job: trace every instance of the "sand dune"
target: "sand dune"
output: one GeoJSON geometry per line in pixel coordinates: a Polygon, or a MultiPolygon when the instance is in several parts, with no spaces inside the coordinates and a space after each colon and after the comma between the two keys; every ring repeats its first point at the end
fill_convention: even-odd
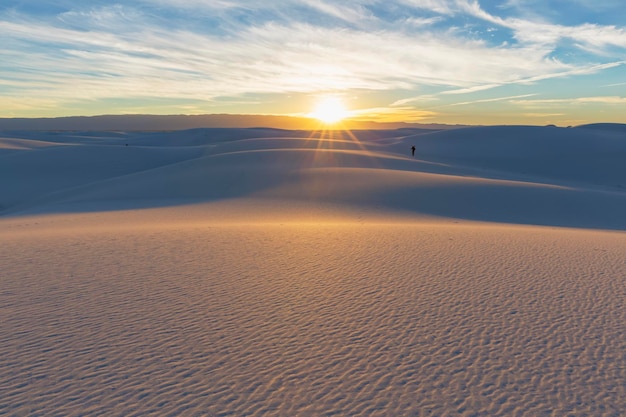
{"type": "Polygon", "coordinates": [[[0,414],[13,415],[405,416],[478,415],[620,416],[626,412],[626,290],[626,139],[622,125],[598,125],[567,129],[548,127],[484,127],[417,133],[413,130],[318,133],[269,129],[202,129],[174,132],[4,132],[0,137],[0,335],[0,414]]]}
{"type": "Polygon", "coordinates": [[[604,186],[626,189],[626,174],[623,162],[625,154],[625,136],[616,129],[592,130],[585,128],[561,129],[557,128],[524,126],[514,127],[503,126],[462,129],[419,136],[415,138],[418,153],[428,159],[454,164],[526,176],[536,181],[555,183],[587,184],[595,186],[604,186]]]}
{"type": "Polygon", "coordinates": [[[626,201],[626,140],[614,130],[562,129],[546,127],[487,127],[461,129],[394,137],[374,132],[329,135],[261,129],[209,129],[167,133],[75,134],[66,136],[38,134],[43,143],[57,143],[67,146],[43,146],[27,150],[33,139],[3,139],[2,143],[11,150],[2,157],[0,171],[3,191],[0,203],[4,213],[63,211],[80,212],[85,207],[106,203],[108,207],[141,208],[205,203],[242,198],[269,198],[305,202],[311,206],[326,203],[359,209],[380,209],[407,214],[511,223],[625,230],[626,220],[623,211],[626,201]],[[408,155],[411,144],[418,148],[415,160],[408,155]]]}

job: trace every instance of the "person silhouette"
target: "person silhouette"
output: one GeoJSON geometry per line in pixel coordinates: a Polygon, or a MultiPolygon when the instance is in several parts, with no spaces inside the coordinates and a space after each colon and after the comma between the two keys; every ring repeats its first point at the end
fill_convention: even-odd
{"type": "Polygon", "coordinates": [[[412,146],[411,148],[413,158],[414,157],[416,148],[414,147],[416,146],[412,146]]]}

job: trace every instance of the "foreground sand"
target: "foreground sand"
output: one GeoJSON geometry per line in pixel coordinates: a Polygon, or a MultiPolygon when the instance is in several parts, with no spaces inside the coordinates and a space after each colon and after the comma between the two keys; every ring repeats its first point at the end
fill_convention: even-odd
{"type": "Polygon", "coordinates": [[[313,415],[493,415],[618,416],[626,410],[626,264],[626,237],[623,233],[520,226],[416,222],[410,224],[342,223],[214,223],[190,218],[176,226],[170,210],[160,222],[158,212],[137,227],[115,228],[114,215],[82,215],[73,228],[62,217],[22,218],[9,222],[0,254],[3,266],[0,371],[2,412],[10,415],[313,415]]]}
{"type": "Polygon", "coordinates": [[[407,160],[385,147],[385,158],[371,152],[315,151],[315,167],[293,170],[312,154],[300,150],[263,160],[280,141],[267,140],[249,157],[250,142],[225,143],[236,150],[206,156],[207,148],[194,146],[163,150],[158,146],[133,149],[111,145],[95,147],[101,160],[88,158],[93,145],[47,144],[14,139],[3,162],[21,176],[3,177],[5,216],[0,218],[0,414],[14,416],[165,416],[448,416],[620,416],[626,412],[626,248],[622,171],[598,170],[586,177],[560,169],[548,174],[536,159],[514,172],[487,170],[494,161],[477,164],[407,160]],[[76,172],[71,170],[72,158],[46,159],[64,152],[82,158],[76,172]],[[513,178],[521,171],[542,171],[541,180],[513,178]],[[50,175],[40,175],[28,166],[50,164],[50,175]],[[107,152],[118,155],[129,157],[106,162],[107,152]]]}

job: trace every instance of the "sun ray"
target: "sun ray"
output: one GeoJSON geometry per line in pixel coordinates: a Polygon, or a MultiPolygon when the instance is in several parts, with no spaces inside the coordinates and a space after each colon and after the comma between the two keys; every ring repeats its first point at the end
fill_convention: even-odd
{"type": "Polygon", "coordinates": [[[374,152],[359,139],[359,132],[350,130],[348,120],[352,115],[352,111],[349,111],[340,97],[336,95],[327,95],[318,98],[312,111],[307,116],[317,120],[317,127],[310,131],[307,142],[314,141],[315,152],[312,156],[309,167],[341,167],[353,157],[348,155],[359,154],[371,159],[370,165],[373,167],[378,165],[374,152]]]}

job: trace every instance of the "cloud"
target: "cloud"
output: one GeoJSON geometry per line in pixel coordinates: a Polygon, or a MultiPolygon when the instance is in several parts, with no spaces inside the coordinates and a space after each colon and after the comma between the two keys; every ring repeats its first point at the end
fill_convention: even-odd
{"type": "MultiPolygon", "coordinates": [[[[247,9],[254,8],[256,3],[258,8],[260,4],[250,0],[187,0],[183,2],[175,0],[138,0],[141,4],[180,9],[184,9],[195,10],[203,8],[206,9],[218,10],[239,9],[247,9]]],[[[274,3],[289,3],[285,1],[275,0],[274,3]]],[[[268,6],[260,6],[264,8],[268,6]]]]}
{"type": "Polygon", "coordinates": [[[401,3],[405,4],[405,5],[420,9],[427,10],[437,13],[448,15],[453,14],[455,9],[455,2],[448,0],[402,0],[401,3]]]}
{"type": "Polygon", "coordinates": [[[431,17],[427,18],[423,17],[409,17],[403,22],[406,24],[416,27],[421,27],[433,25],[443,21],[443,19],[439,17],[431,17]]]}
{"type": "MultiPolygon", "coordinates": [[[[500,87],[505,84],[500,83],[498,84],[487,84],[474,86],[465,88],[446,91],[440,93],[444,95],[459,94],[468,94],[500,87]]],[[[514,80],[510,81],[514,83],[514,80]]]]}
{"type": "Polygon", "coordinates": [[[567,116],[567,114],[563,113],[524,113],[525,118],[526,117],[533,118],[543,118],[554,117],[567,116]]]}
{"type": "Polygon", "coordinates": [[[535,96],[538,94],[528,94],[511,96],[494,98],[487,99],[483,99],[470,101],[454,103],[449,105],[450,107],[455,106],[461,106],[477,104],[482,103],[486,103],[504,101],[510,101],[521,98],[535,96]]]}
{"type": "Polygon", "coordinates": [[[113,5],[104,7],[97,7],[89,9],[79,10],[72,10],[64,12],[55,17],[55,18],[69,28],[76,30],[80,30],[91,31],[95,29],[113,32],[128,25],[131,27],[140,27],[146,23],[144,15],[135,9],[118,5],[113,5]]]}
{"type": "MultiPolygon", "coordinates": [[[[567,26],[513,17],[501,17],[488,12],[476,0],[358,0],[341,3],[324,0],[277,0],[269,3],[247,0],[138,0],[133,6],[67,2],[71,7],[60,14],[32,17],[13,11],[0,12],[0,94],[4,98],[34,97],[54,101],[98,100],[121,97],[211,101],[221,97],[234,97],[250,94],[310,93],[325,91],[417,89],[422,86],[430,86],[446,95],[467,94],[512,84],[527,84],[553,78],[594,73],[624,64],[622,57],[609,56],[611,62],[555,59],[558,43],[568,39],[593,54],[610,54],[613,48],[626,49],[626,35],[620,27],[591,24],[567,26]],[[458,28],[467,17],[510,30],[517,42],[495,44],[458,28]]],[[[398,101],[392,105],[397,111],[411,102],[436,98],[436,92],[398,101]]]]}
{"type": "Polygon", "coordinates": [[[325,14],[332,17],[354,23],[364,20],[372,16],[362,8],[357,5],[352,7],[324,1],[320,0],[304,0],[304,4],[325,14]]]}
{"type": "Polygon", "coordinates": [[[430,94],[428,95],[421,95],[398,100],[389,105],[392,107],[401,107],[406,105],[410,103],[418,102],[420,103],[438,101],[441,99],[435,95],[430,94]]]}
{"type": "Polygon", "coordinates": [[[532,84],[540,81],[557,78],[562,78],[577,75],[584,75],[593,74],[608,69],[617,67],[626,64],[626,61],[621,61],[602,64],[596,64],[580,67],[571,68],[564,71],[557,71],[550,73],[536,75],[527,78],[513,79],[506,83],[477,85],[472,87],[446,91],[442,92],[443,95],[456,94],[467,94],[491,89],[501,87],[506,84],[510,85],[517,84],[532,84]]]}
{"type": "Polygon", "coordinates": [[[606,53],[608,47],[626,48],[626,30],[612,25],[601,25],[589,23],[573,26],[567,26],[540,21],[536,21],[519,18],[501,18],[484,11],[477,1],[459,0],[458,3],[461,10],[470,15],[496,25],[513,30],[515,37],[520,43],[542,45],[548,47],[554,47],[562,41],[568,39],[573,41],[581,48],[597,53],[606,53]]]}
{"type": "Polygon", "coordinates": [[[594,24],[585,24],[571,27],[559,25],[541,23],[519,20],[508,20],[506,26],[515,30],[515,35],[518,40],[525,43],[532,43],[546,45],[556,45],[565,40],[572,40],[579,48],[598,54],[607,54],[610,48],[614,47],[621,48],[626,48],[626,33],[623,29],[612,26],[602,26],[594,24]]]}
{"type": "MultiPolygon", "coordinates": [[[[42,45],[27,55],[16,56],[16,66],[32,69],[21,87],[26,87],[38,67],[47,70],[38,72],[40,81],[48,84],[47,92],[51,94],[57,85],[58,94],[76,94],[88,98],[110,97],[119,94],[137,96],[169,96],[204,98],[253,92],[262,93],[299,92],[360,89],[381,90],[413,87],[422,84],[463,87],[493,81],[504,83],[512,81],[512,73],[528,77],[561,70],[564,66],[558,62],[545,60],[543,50],[491,48],[481,42],[427,32],[419,32],[411,35],[383,30],[374,32],[343,28],[327,28],[300,23],[285,25],[271,23],[247,28],[234,36],[223,37],[184,30],[149,26],[149,19],[136,19],[137,26],[129,27],[122,21],[128,13],[118,8],[89,12],[88,18],[99,22],[119,18],[120,25],[91,25],[91,29],[63,27],[32,21],[0,22],[0,32],[23,44],[42,45]],[[77,87],[64,90],[70,82],[77,87]],[[114,31],[104,29],[115,26],[114,31]]],[[[63,14],[64,22],[82,17],[75,14],[63,14]]]]}
{"type": "Polygon", "coordinates": [[[393,108],[383,107],[376,107],[374,108],[369,108],[352,111],[350,119],[355,121],[364,120],[382,122],[419,122],[437,117],[439,113],[429,110],[419,110],[412,107],[397,107],[393,108]]]}
{"type": "Polygon", "coordinates": [[[523,106],[541,106],[566,105],[595,104],[622,105],[626,104],[626,97],[614,96],[596,96],[594,97],[584,97],[560,99],[548,99],[526,100],[512,100],[513,103],[523,106]]]}

